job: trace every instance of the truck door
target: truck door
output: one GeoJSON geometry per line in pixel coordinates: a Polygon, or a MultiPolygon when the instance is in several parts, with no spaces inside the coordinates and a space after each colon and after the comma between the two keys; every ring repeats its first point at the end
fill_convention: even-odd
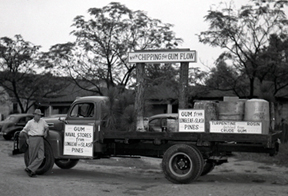
{"type": "MultiPolygon", "coordinates": [[[[91,100],[79,100],[73,104],[68,112],[66,119],[67,124],[70,125],[91,125],[94,127],[93,130],[94,134],[93,135],[93,146],[94,152],[99,151],[101,151],[97,142],[99,139],[99,135],[100,117],[100,113],[96,111],[98,110],[96,109],[100,107],[98,103],[91,100]]],[[[70,136],[70,135],[67,137],[80,137],[78,136],[70,136]]],[[[64,135],[63,139],[63,143],[64,143],[65,137],[64,135]]],[[[80,138],[81,140],[81,135],[80,138]]]]}
{"type": "Polygon", "coordinates": [[[82,101],[84,102],[77,102],[73,105],[72,106],[67,115],[67,116],[66,120],[67,124],[76,125],[93,125],[94,127],[94,140],[98,140],[99,134],[98,134],[100,123],[99,115],[100,115],[98,111],[97,113],[97,108],[99,107],[96,102],[82,101]]]}

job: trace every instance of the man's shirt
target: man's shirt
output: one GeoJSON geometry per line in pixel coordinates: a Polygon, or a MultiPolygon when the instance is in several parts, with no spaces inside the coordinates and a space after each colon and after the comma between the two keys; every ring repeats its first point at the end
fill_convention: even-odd
{"type": "Polygon", "coordinates": [[[37,135],[44,135],[44,132],[45,128],[48,128],[48,125],[45,120],[44,120],[40,118],[38,122],[37,122],[33,119],[29,120],[23,129],[24,131],[28,133],[28,135],[32,135],[30,136],[37,135]]]}

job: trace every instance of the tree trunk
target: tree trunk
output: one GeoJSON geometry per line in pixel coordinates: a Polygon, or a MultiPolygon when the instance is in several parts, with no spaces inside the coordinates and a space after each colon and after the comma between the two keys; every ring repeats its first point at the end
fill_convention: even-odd
{"type": "Polygon", "coordinates": [[[179,93],[179,109],[184,109],[188,108],[188,97],[187,93],[188,83],[188,77],[189,63],[187,62],[182,62],[180,68],[180,76],[179,93]]]}
{"type": "Polygon", "coordinates": [[[254,81],[255,81],[254,77],[250,79],[250,93],[249,97],[252,98],[254,97],[254,81]]]}
{"type": "Polygon", "coordinates": [[[137,63],[136,66],[136,90],[135,105],[136,121],[136,130],[139,131],[145,131],[144,126],[143,120],[144,110],[144,72],[145,64],[143,63],[137,63]]]}

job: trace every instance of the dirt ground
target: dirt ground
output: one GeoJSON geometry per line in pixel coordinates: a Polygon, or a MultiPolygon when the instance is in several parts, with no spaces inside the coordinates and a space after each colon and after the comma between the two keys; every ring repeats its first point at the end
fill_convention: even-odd
{"type": "Polygon", "coordinates": [[[117,158],[94,160],[81,160],[74,168],[67,170],[60,169],[55,165],[50,173],[43,175],[39,175],[35,178],[28,177],[24,170],[24,163],[23,154],[12,156],[13,141],[5,141],[2,137],[0,140],[0,196],[12,196],[16,195],[25,196],[29,195],[36,196],[70,196],[87,195],[106,196],[115,195],[119,196],[126,195],[147,195],[151,196],[162,195],[173,196],[177,195],[186,196],[186,195],[193,196],[239,196],[243,195],[248,196],[288,196],[288,168],[247,161],[242,161],[232,157],[229,162],[217,167],[208,175],[199,177],[197,181],[189,184],[174,184],[165,179],[160,167],[161,159],[143,157],[139,158],[117,158]]]}

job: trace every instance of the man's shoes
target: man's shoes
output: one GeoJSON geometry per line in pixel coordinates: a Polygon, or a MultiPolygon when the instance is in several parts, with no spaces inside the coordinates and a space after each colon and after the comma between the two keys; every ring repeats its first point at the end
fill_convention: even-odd
{"type": "Polygon", "coordinates": [[[32,171],[30,169],[26,168],[25,167],[25,171],[29,176],[32,171]]]}
{"type": "Polygon", "coordinates": [[[33,172],[31,172],[29,176],[32,177],[37,177],[35,173],[33,172]]]}
{"type": "Polygon", "coordinates": [[[36,174],[29,169],[27,168],[25,168],[25,172],[31,177],[36,177],[36,174]]]}

